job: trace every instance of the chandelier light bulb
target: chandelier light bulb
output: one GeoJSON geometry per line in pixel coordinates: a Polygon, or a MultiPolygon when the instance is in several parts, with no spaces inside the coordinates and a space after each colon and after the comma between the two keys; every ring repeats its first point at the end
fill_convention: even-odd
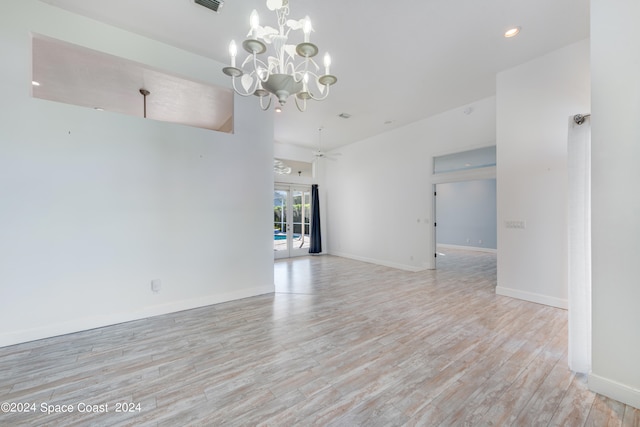
{"type": "Polygon", "coordinates": [[[312,28],[311,21],[308,15],[307,15],[304,20],[303,33],[304,31],[304,41],[305,43],[309,43],[310,35],[312,28]]]}
{"type": "Polygon", "coordinates": [[[325,74],[328,75],[330,74],[331,58],[329,54],[330,53],[325,53],[324,58],[325,74]]]}
{"type": "Polygon", "coordinates": [[[250,17],[251,34],[253,39],[257,39],[257,32],[259,25],[259,16],[256,10],[254,9],[251,14],[250,17]]]}
{"type": "Polygon", "coordinates": [[[236,62],[237,48],[236,44],[234,40],[232,40],[229,45],[229,52],[231,59],[231,66],[235,68],[236,62]]]}

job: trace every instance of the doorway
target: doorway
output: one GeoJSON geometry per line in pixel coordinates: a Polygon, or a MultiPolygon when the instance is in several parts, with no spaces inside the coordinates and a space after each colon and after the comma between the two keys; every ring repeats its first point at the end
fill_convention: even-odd
{"type": "Polygon", "coordinates": [[[445,256],[447,251],[497,252],[497,211],[496,188],[496,146],[490,146],[461,152],[456,152],[433,157],[432,191],[433,197],[432,202],[434,225],[432,242],[435,254],[433,268],[437,268],[438,258],[445,256]]]}
{"type": "Polygon", "coordinates": [[[274,190],[274,259],[308,255],[310,246],[311,186],[276,184],[274,190]]]}
{"type": "Polygon", "coordinates": [[[497,214],[496,191],[496,179],[489,179],[473,180],[434,184],[435,237],[437,258],[450,251],[459,250],[482,252],[496,252],[497,246],[497,214]]]}

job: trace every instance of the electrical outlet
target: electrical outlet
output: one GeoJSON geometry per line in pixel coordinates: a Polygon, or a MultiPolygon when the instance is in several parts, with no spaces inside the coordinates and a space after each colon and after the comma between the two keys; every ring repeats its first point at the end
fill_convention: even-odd
{"type": "Polygon", "coordinates": [[[162,286],[162,284],[161,280],[155,279],[151,281],[151,288],[152,292],[157,293],[161,290],[162,286]]]}
{"type": "Polygon", "coordinates": [[[526,221],[518,220],[509,220],[505,221],[505,227],[511,229],[525,229],[526,227],[526,221]]]}

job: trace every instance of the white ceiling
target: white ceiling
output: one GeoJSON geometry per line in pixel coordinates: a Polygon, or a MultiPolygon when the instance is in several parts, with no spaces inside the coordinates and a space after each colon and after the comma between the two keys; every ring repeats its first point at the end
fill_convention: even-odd
{"type": "MultiPolygon", "coordinates": [[[[337,147],[494,95],[496,73],[589,36],[589,0],[397,0],[392,2],[377,0],[290,0],[291,18],[311,17],[315,31],[312,37],[322,53],[330,51],[333,61],[331,72],[339,78],[328,100],[321,102],[312,102],[305,113],[298,112],[292,100],[275,119],[275,141],[315,148],[318,143],[318,127],[324,126],[322,149],[337,147]],[[505,30],[514,25],[522,26],[521,34],[510,40],[502,36],[505,30]],[[337,116],[345,111],[353,117],[345,120],[337,116]]],[[[41,0],[47,3],[93,18],[226,63],[228,59],[227,47],[231,39],[241,41],[248,32],[248,16],[254,7],[261,15],[261,24],[275,26],[275,15],[267,10],[264,0],[227,0],[218,14],[187,0],[41,0]]]]}

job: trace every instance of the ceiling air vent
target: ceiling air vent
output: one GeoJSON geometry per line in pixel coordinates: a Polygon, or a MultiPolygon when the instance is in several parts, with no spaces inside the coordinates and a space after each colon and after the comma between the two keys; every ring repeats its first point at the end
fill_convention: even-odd
{"type": "Polygon", "coordinates": [[[215,12],[219,12],[219,9],[223,6],[224,2],[224,0],[194,0],[195,2],[196,3],[209,9],[215,12]]]}

